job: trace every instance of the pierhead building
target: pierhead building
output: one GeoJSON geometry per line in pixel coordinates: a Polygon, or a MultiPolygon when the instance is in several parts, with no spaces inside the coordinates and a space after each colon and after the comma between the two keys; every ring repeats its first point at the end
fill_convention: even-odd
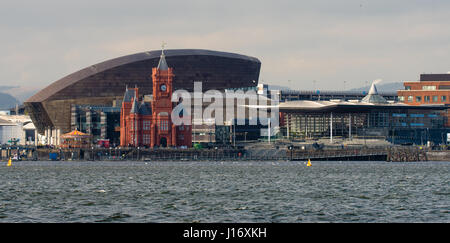
{"type": "Polygon", "coordinates": [[[191,147],[192,143],[190,124],[182,124],[178,126],[172,123],[171,115],[174,105],[172,101],[173,85],[173,80],[174,76],[173,69],[169,67],[165,59],[164,51],[162,51],[158,66],[152,68],[152,80],[153,92],[150,103],[143,100],[139,102],[139,89],[136,87],[132,89],[126,88],[122,104],[121,113],[120,142],[120,146],[127,146],[140,147],[138,146],[153,147],[182,146],[191,147]]]}

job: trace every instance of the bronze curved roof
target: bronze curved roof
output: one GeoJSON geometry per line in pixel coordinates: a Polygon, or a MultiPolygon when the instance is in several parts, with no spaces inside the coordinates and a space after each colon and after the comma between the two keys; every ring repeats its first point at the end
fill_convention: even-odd
{"type": "MultiPolygon", "coordinates": [[[[124,56],[112,59],[96,64],[92,65],[62,78],[56,81],[29,98],[26,102],[42,102],[49,99],[53,95],[62,90],[80,81],[89,77],[114,68],[136,62],[144,61],[150,59],[159,59],[161,54],[161,50],[155,50],[153,51],[143,52],[124,56]]],[[[171,49],[163,51],[166,57],[183,56],[213,56],[243,60],[258,63],[260,66],[260,62],[257,58],[239,54],[224,52],[199,49],[171,49]]]]}

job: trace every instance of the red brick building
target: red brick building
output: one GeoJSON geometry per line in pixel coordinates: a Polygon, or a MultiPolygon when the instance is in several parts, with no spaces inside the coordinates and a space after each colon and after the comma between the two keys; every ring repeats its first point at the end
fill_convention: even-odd
{"type": "Polygon", "coordinates": [[[151,102],[139,101],[139,90],[137,87],[133,88],[126,88],[121,110],[121,117],[120,142],[121,146],[130,146],[134,147],[143,146],[153,147],[184,146],[191,147],[192,143],[191,126],[183,124],[179,126],[172,125],[171,114],[174,104],[171,100],[171,96],[173,91],[173,86],[172,84],[174,75],[172,68],[169,68],[165,59],[163,50],[157,67],[152,68],[153,95],[151,102]]]}
{"type": "MultiPolygon", "coordinates": [[[[434,104],[439,104],[450,105],[450,74],[420,74],[420,81],[412,81],[404,82],[405,90],[398,90],[398,95],[399,101],[411,105],[421,105],[425,104],[429,105],[434,104]]],[[[446,128],[450,126],[449,117],[450,119],[448,109],[444,115],[447,116],[446,128]]]]}

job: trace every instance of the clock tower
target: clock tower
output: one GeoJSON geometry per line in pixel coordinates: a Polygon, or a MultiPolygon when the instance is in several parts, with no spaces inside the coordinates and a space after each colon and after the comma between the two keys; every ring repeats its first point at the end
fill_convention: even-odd
{"type": "MultiPolygon", "coordinates": [[[[122,104],[121,115],[121,127],[120,131],[121,137],[121,146],[128,146],[137,147],[141,146],[148,147],[192,147],[192,132],[190,124],[183,124],[176,126],[172,123],[171,114],[175,103],[171,101],[173,90],[173,78],[174,76],[172,68],[168,68],[163,49],[162,51],[158,66],[152,69],[152,73],[153,95],[151,104],[145,100],[139,101],[139,95],[138,86],[133,89],[126,88],[122,104]]],[[[182,115],[189,119],[191,116],[183,111],[182,115]]]]}
{"type": "Polygon", "coordinates": [[[176,128],[171,121],[171,113],[173,108],[173,104],[171,100],[173,89],[172,83],[174,75],[172,68],[169,68],[166,61],[164,53],[164,48],[162,50],[158,66],[153,68],[152,69],[153,92],[152,107],[152,119],[153,121],[151,127],[152,132],[151,141],[151,147],[155,146],[163,147],[172,146],[176,146],[176,128]]]}

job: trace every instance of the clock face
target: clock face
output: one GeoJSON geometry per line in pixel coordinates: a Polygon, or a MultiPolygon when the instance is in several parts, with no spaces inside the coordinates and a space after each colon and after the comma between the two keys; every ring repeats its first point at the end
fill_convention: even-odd
{"type": "Polygon", "coordinates": [[[166,91],[166,89],[167,89],[165,84],[164,84],[160,86],[160,90],[162,91],[166,91]]]}

